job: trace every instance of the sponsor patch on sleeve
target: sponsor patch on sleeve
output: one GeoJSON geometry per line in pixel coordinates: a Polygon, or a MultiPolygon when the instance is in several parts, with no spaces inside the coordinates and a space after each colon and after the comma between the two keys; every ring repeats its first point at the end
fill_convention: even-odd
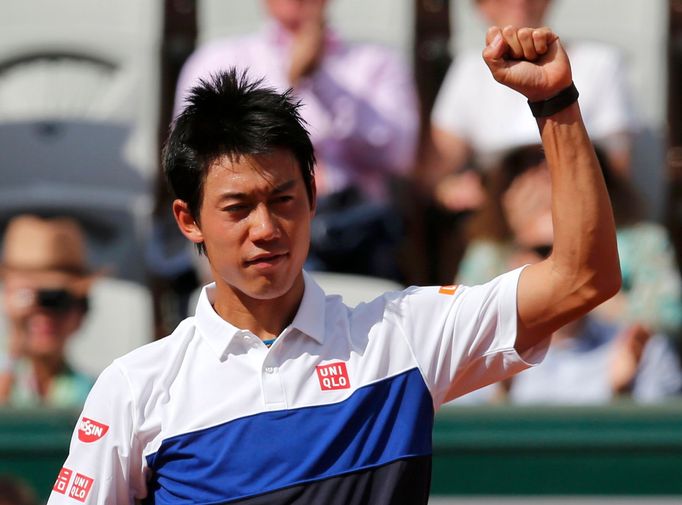
{"type": "Polygon", "coordinates": [[[110,427],[106,425],[85,417],[83,417],[79,423],[78,436],[79,440],[85,443],[92,443],[102,438],[107,432],[110,427]]]}
{"type": "Polygon", "coordinates": [[[52,490],[58,493],[65,494],[73,472],[70,469],[63,467],[60,471],[55,483],[52,490]]]}
{"type": "Polygon", "coordinates": [[[72,485],[69,491],[69,497],[81,502],[85,502],[93,485],[94,479],[81,474],[77,473],[75,477],[72,485]]]}
{"type": "Polygon", "coordinates": [[[458,287],[458,285],[448,285],[444,286],[441,286],[439,290],[440,295],[441,294],[448,295],[454,295],[458,287]]]}
{"type": "Polygon", "coordinates": [[[316,369],[320,385],[322,391],[345,389],[351,388],[347,370],[346,363],[342,362],[337,362],[329,364],[316,366],[316,369]]]}

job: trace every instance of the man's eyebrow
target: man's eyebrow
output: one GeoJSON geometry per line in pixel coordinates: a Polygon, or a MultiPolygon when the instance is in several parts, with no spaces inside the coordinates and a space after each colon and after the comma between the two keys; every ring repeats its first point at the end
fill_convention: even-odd
{"type": "MultiPolygon", "coordinates": [[[[271,194],[280,194],[290,190],[294,187],[296,183],[296,179],[290,179],[276,186],[272,189],[271,194]]],[[[238,200],[245,199],[249,198],[250,194],[243,192],[229,192],[229,191],[220,195],[220,200],[236,199],[238,200]]]]}
{"type": "Polygon", "coordinates": [[[273,189],[272,193],[275,194],[285,192],[293,188],[296,183],[296,179],[291,179],[289,180],[284,182],[278,185],[274,188],[273,189]]]}

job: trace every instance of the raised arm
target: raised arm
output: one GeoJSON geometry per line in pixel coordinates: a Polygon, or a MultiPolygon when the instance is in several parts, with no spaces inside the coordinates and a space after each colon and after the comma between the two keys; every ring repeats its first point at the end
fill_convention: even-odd
{"type": "MultiPolygon", "coordinates": [[[[552,181],[552,211],[554,230],[554,245],[552,254],[544,261],[527,267],[520,277],[518,289],[518,333],[515,347],[520,352],[525,351],[566,323],[586,313],[594,307],[617,293],[621,282],[613,216],[602,174],[582,120],[578,103],[573,103],[551,114],[538,118],[538,124],[552,181]]],[[[497,81],[523,94],[532,102],[541,102],[555,97],[572,84],[570,64],[557,36],[548,29],[515,28],[510,26],[503,29],[496,27],[489,28],[483,57],[497,81]]]]}

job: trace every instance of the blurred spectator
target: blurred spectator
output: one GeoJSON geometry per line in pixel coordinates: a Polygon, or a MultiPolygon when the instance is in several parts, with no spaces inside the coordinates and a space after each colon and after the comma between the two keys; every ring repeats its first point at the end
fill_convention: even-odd
{"type": "Polygon", "coordinates": [[[0,404],[21,407],[35,406],[74,407],[82,405],[93,383],[91,378],[73,369],[66,361],[64,353],[67,341],[80,328],[88,309],[88,294],[95,275],[87,269],[84,238],[76,222],[66,218],[45,219],[29,215],[22,215],[11,220],[7,226],[4,238],[1,272],[4,289],[4,306],[9,324],[8,348],[0,368],[0,404]]]}
{"type": "Polygon", "coordinates": [[[8,475],[0,475],[0,505],[38,505],[38,500],[33,490],[26,484],[18,478],[8,475]]]}
{"type": "MultiPolygon", "coordinates": [[[[477,171],[485,170],[494,165],[500,154],[516,146],[540,142],[535,119],[528,114],[526,101],[518,93],[500,87],[492,80],[478,50],[468,50],[457,54],[442,85],[432,113],[432,155],[428,169],[434,200],[444,208],[454,212],[477,208],[483,202],[484,194],[477,171]],[[476,170],[465,170],[473,166],[476,170]]],[[[614,170],[622,175],[628,174],[630,166],[630,154],[635,121],[622,59],[615,49],[607,45],[582,41],[568,41],[565,45],[570,56],[574,81],[580,93],[581,111],[591,138],[604,149],[614,170]]],[[[480,13],[490,25],[542,26],[551,0],[475,0],[480,13]]]]}
{"type": "MultiPolygon", "coordinates": [[[[552,336],[552,344],[543,364],[531,373],[523,374],[504,385],[496,385],[473,396],[462,399],[459,403],[479,403],[507,398],[515,403],[600,403],[622,395],[631,395],[636,401],[656,401],[680,393],[682,378],[678,357],[667,336],[677,334],[682,316],[681,283],[667,235],[660,225],[643,221],[635,192],[623,177],[612,172],[605,157],[599,156],[614,209],[623,281],[623,288],[613,301],[608,301],[585,317],[562,328],[552,336]]],[[[464,284],[477,284],[490,279],[499,271],[538,261],[551,253],[553,238],[551,211],[551,186],[541,147],[534,145],[514,149],[504,158],[498,171],[490,175],[490,194],[486,206],[471,224],[475,235],[460,266],[458,281],[464,284]]]]}
{"type": "MultiPolygon", "coordinates": [[[[643,219],[642,205],[629,181],[611,169],[607,158],[600,153],[599,157],[614,210],[623,282],[622,292],[595,310],[604,319],[619,324],[642,324],[650,331],[678,338],[682,325],[682,282],[666,230],[661,225],[643,219]]],[[[457,273],[457,281],[468,285],[484,282],[507,270],[518,244],[526,245],[543,235],[551,244],[552,226],[549,206],[551,193],[543,154],[539,145],[515,148],[503,159],[499,170],[489,175],[489,194],[486,205],[471,222],[472,238],[457,273]]]]}
{"type": "Polygon", "coordinates": [[[301,115],[308,124],[316,152],[317,216],[313,224],[311,253],[307,268],[343,271],[393,277],[399,276],[395,262],[391,261],[396,244],[402,237],[400,220],[391,204],[391,181],[406,174],[413,167],[418,131],[417,101],[410,69],[393,51],[378,45],[345,42],[328,25],[326,17],[327,0],[264,0],[269,19],[262,31],[244,36],[214,41],[198,49],[187,61],[180,75],[176,98],[176,114],[181,111],[188,92],[201,78],[230,67],[236,67],[280,90],[293,88],[293,92],[302,102],[301,115]]]}
{"type": "MultiPolygon", "coordinates": [[[[628,325],[614,321],[603,321],[597,310],[578,320],[567,324],[552,335],[551,345],[543,363],[535,370],[528,374],[521,374],[501,386],[506,392],[507,399],[512,403],[577,404],[605,403],[620,397],[628,397],[637,402],[657,402],[678,394],[682,389],[682,372],[677,354],[666,337],[660,334],[652,334],[650,329],[637,322],[628,325]]],[[[537,226],[532,226],[520,240],[510,266],[518,267],[520,263],[535,263],[551,252],[551,221],[537,226]]]]}
{"type": "Polygon", "coordinates": [[[553,334],[551,344],[544,361],[535,369],[518,375],[507,384],[508,400],[513,403],[574,404],[606,403],[620,397],[628,397],[637,402],[658,402],[679,394],[682,387],[682,376],[677,355],[665,336],[652,334],[638,324],[626,328],[602,321],[592,315],[588,316],[567,325],[553,334]]]}

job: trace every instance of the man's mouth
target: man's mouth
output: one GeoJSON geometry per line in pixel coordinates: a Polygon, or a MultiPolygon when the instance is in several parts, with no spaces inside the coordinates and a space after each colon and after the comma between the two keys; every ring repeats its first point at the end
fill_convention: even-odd
{"type": "Polygon", "coordinates": [[[281,261],[287,257],[287,253],[267,253],[255,256],[245,261],[246,266],[261,266],[265,267],[273,265],[281,261]]]}

